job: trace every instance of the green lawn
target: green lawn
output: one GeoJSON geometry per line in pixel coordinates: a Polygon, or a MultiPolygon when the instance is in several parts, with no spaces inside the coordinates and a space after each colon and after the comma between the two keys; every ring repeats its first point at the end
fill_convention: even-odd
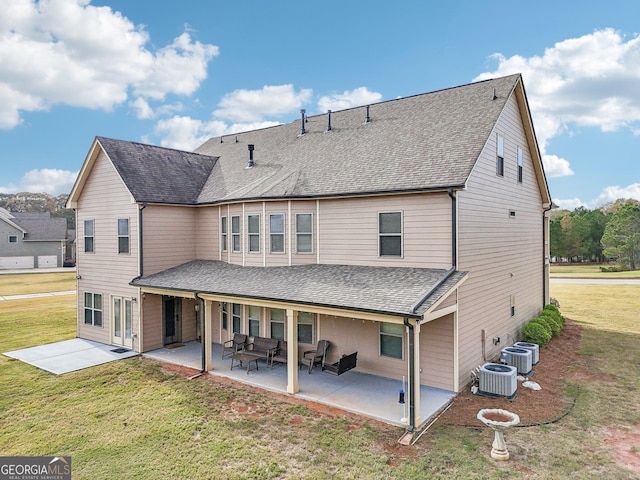
{"type": "Polygon", "coordinates": [[[588,265],[575,264],[571,265],[551,265],[550,270],[550,277],[557,277],[588,278],[640,278],[640,270],[616,272],[602,272],[599,265],[588,265]]]}
{"type": "Polygon", "coordinates": [[[0,296],[32,293],[49,292],[76,290],[76,276],[75,272],[65,272],[63,273],[39,273],[17,274],[0,274],[0,296]]]}
{"type": "MultiPolygon", "coordinates": [[[[595,378],[566,386],[569,393],[578,393],[576,406],[564,420],[550,425],[510,430],[506,436],[513,460],[499,465],[488,457],[493,434],[487,429],[469,429],[436,423],[414,447],[396,447],[401,430],[356,416],[322,413],[278,395],[205,376],[191,381],[163,370],[157,362],[140,357],[116,362],[57,377],[0,355],[0,455],[72,455],[74,479],[328,479],[457,479],[590,479],[594,478],[627,479],[631,474],[614,464],[612,451],[599,442],[607,426],[626,427],[640,424],[640,352],[637,348],[640,330],[636,320],[640,287],[597,290],[574,285],[552,285],[552,295],[560,300],[562,312],[585,326],[580,352],[582,360],[593,372],[595,378]]],[[[74,296],[0,302],[0,352],[75,336],[74,296]]]]}

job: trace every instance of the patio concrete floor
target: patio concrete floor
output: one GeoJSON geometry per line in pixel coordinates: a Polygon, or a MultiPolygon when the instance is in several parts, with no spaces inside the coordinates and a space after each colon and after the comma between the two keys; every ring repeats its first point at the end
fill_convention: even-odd
{"type": "Polygon", "coordinates": [[[129,349],[119,353],[115,351],[118,347],[84,339],[77,338],[3,353],[7,357],[17,359],[53,374],[59,375],[114,361],[139,355],[139,353],[129,349]]]}
{"type": "MultiPolygon", "coordinates": [[[[299,390],[296,397],[336,407],[359,414],[369,416],[388,423],[400,426],[407,426],[400,419],[408,417],[408,404],[398,404],[399,391],[402,387],[402,379],[394,379],[352,371],[339,376],[324,373],[318,368],[314,368],[310,375],[305,369],[299,369],[299,390]]],[[[276,364],[271,371],[263,360],[259,360],[259,369],[247,373],[245,369],[237,368],[230,370],[231,358],[221,359],[222,345],[213,343],[212,347],[213,355],[213,369],[208,372],[213,375],[225,377],[247,384],[286,395],[287,377],[286,365],[276,364]]],[[[142,355],[161,361],[189,367],[200,370],[202,366],[202,345],[194,341],[174,348],[164,348],[145,353],[142,355]]],[[[421,415],[424,422],[444,408],[455,396],[454,392],[431,387],[421,386],[421,415]]]]}

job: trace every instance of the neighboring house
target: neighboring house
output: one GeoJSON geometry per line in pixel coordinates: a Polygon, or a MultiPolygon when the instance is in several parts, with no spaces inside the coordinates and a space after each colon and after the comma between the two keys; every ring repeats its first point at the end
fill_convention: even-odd
{"type": "MultiPolygon", "coordinates": [[[[470,371],[519,338],[521,326],[548,303],[548,214],[551,202],[521,76],[510,76],[342,111],[306,117],[289,124],[211,139],[192,153],[100,137],[94,141],[67,202],[77,215],[78,336],[147,352],[171,343],[201,338],[206,342],[224,343],[236,332],[288,340],[288,392],[298,392],[297,355],[323,338],[334,344],[329,361],[358,350],[357,371],[409,380],[409,401],[416,402],[422,384],[457,392],[470,381],[470,371]]],[[[417,402],[412,425],[422,422],[417,402]]],[[[203,349],[207,369],[211,367],[210,349],[203,349]]]]}
{"type": "Polygon", "coordinates": [[[51,218],[50,213],[14,213],[0,207],[0,269],[25,269],[55,267],[62,267],[65,258],[67,237],[66,218],[51,218]]]}

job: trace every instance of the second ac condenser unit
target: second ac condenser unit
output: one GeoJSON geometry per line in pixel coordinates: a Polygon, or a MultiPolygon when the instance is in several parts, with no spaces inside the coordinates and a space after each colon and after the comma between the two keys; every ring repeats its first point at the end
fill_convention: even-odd
{"type": "Polygon", "coordinates": [[[532,351],[523,348],[513,347],[507,347],[502,349],[501,360],[507,364],[516,367],[518,373],[524,375],[530,374],[532,369],[532,351]]]}

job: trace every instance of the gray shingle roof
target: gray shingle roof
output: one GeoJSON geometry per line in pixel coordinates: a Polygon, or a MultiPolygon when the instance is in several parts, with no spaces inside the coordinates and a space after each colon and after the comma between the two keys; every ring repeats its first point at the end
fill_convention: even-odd
{"type": "Polygon", "coordinates": [[[62,241],[66,239],[67,235],[67,222],[65,218],[51,218],[49,213],[14,213],[13,222],[21,227],[27,232],[24,239],[26,241],[62,241]]]}
{"type": "Polygon", "coordinates": [[[335,265],[304,265],[281,267],[244,267],[219,261],[197,260],[133,281],[133,286],[166,289],[177,291],[195,292],[278,301],[378,313],[397,316],[419,317],[440,298],[445,295],[466,276],[467,272],[454,272],[441,286],[437,283],[447,275],[447,270],[437,269],[335,265]],[[437,287],[413,313],[412,309],[433,287],[437,287]]]}
{"type": "Polygon", "coordinates": [[[95,138],[103,148],[136,201],[142,202],[180,204],[192,205],[196,203],[201,190],[216,162],[216,158],[204,155],[137,143],[100,137],[95,138]]]}
{"type": "Polygon", "coordinates": [[[287,124],[209,140],[195,151],[219,158],[198,198],[199,203],[215,203],[242,199],[333,196],[402,191],[415,191],[463,186],[507,101],[520,79],[520,74],[370,105],[371,123],[365,124],[365,106],[331,113],[332,132],[327,132],[327,115],[309,116],[305,125],[306,135],[300,136],[301,120],[287,124]],[[255,145],[253,168],[247,170],[249,144],[255,145]]]}

